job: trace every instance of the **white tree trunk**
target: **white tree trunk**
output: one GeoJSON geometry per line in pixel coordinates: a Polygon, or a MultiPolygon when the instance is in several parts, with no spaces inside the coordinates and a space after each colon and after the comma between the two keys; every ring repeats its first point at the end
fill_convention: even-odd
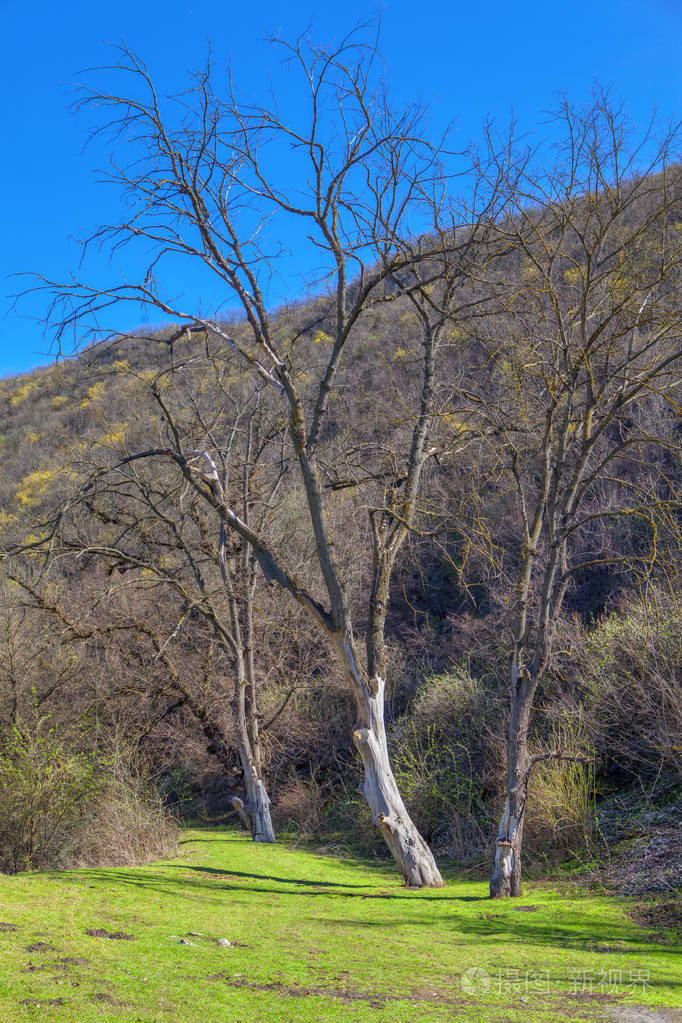
{"type": "Polygon", "coordinates": [[[270,810],[270,802],[265,785],[253,766],[244,772],[246,794],[245,801],[236,796],[231,799],[231,803],[238,814],[245,828],[251,832],[254,841],[272,843],[276,841],[270,810]]]}
{"type": "Polygon", "coordinates": [[[406,885],[413,887],[442,887],[443,882],[431,851],[409,816],[396,784],[389,760],[384,722],[384,680],[377,675],[374,679],[374,693],[365,693],[363,718],[367,722],[354,730],[353,738],[364,765],[365,777],[360,789],[371,809],[374,822],[381,832],[394,859],[400,868],[406,885]]]}

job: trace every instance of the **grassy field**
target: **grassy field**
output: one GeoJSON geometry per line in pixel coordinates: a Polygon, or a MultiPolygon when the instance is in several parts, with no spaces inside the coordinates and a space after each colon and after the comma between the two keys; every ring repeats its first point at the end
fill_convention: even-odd
{"type": "Polygon", "coordinates": [[[616,1004],[679,1007],[682,994],[682,966],[679,947],[633,922],[628,901],[544,885],[529,885],[521,902],[490,902],[484,884],[453,879],[440,891],[406,891],[392,874],[374,866],[285,848],[256,846],[230,830],[184,832],[178,858],[131,869],[90,870],[0,877],[0,1018],[3,1023],[26,1020],[203,1023],[270,1023],[276,1021],[467,1021],[540,1023],[612,1018],[616,1004]]]}

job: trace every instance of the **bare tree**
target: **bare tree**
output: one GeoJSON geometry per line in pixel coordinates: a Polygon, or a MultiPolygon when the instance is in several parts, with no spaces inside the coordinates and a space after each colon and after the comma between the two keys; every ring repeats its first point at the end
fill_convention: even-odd
{"type": "MultiPolygon", "coordinates": [[[[231,736],[224,726],[225,707],[230,704],[245,793],[231,799],[242,821],[257,841],[275,841],[265,780],[259,723],[255,607],[259,568],[250,545],[229,531],[224,516],[207,507],[182,478],[167,468],[168,449],[154,449],[115,459],[84,461],[78,469],[83,481],[76,497],[61,509],[51,540],[51,555],[101,560],[112,574],[133,572],[141,589],[155,592],[171,622],[139,609],[142,619],[127,626],[145,637],[168,674],[167,685],[192,712],[229,777],[233,761],[231,736]],[[192,685],[176,667],[178,640],[198,618],[206,622],[210,635],[203,643],[223,653],[213,661],[204,685],[192,685]],[[213,693],[216,683],[224,695],[216,713],[213,693]],[[156,456],[163,464],[148,465],[156,456]]],[[[280,450],[281,424],[270,425],[259,409],[262,381],[247,393],[241,388],[224,386],[234,369],[235,355],[207,342],[205,357],[192,357],[189,367],[176,364],[153,375],[147,390],[176,445],[200,479],[213,472],[232,503],[238,505],[244,522],[263,533],[272,516],[283,475],[282,465],[273,456],[266,476],[264,462],[273,443],[280,450]],[[215,461],[196,449],[197,442],[212,443],[215,461]],[[208,398],[195,388],[208,379],[212,382],[208,398]]],[[[100,596],[100,604],[108,600],[116,611],[116,586],[108,586],[100,596]]],[[[76,622],[67,622],[72,632],[83,634],[76,622]]],[[[97,458],[97,443],[88,458],[97,458]]]]}
{"type": "Polygon", "coordinates": [[[679,414],[682,321],[678,301],[682,240],[679,230],[682,190],[678,159],[679,132],[675,127],[656,139],[653,126],[635,142],[621,113],[599,94],[589,108],[578,111],[565,104],[558,119],[564,130],[554,165],[539,167],[527,153],[509,160],[509,214],[498,225],[513,254],[486,282],[498,300],[497,312],[484,329],[487,379],[469,399],[493,440],[491,455],[510,484],[513,522],[518,523],[518,553],[508,568],[513,587],[506,801],[497,837],[491,896],[520,895],[522,838],[529,777],[535,764],[546,758],[584,759],[584,751],[559,749],[534,755],[531,748],[533,703],[552,661],[558,620],[576,579],[602,565],[632,580],[638,572],[651,573],[663,562],[677,532],[680,506],[675,480],[676,418],[679,414]]]}
{"type": "Polygon", "coordinates": [[[120,148],[132,146],[132,161],[110,172],[130,205],[121,223],[100,229],[92,240],[115,249],[130,243],[152,244],[153,257],[143,280],[107,288],[76,279],[66,287],[43,281],[54,290],[58,343],[73,326],[93,323],[112,306],[131,300],[186,323],[175,337],[189,338],[209,329],[224,340],[271,389],[285,413],[291,449],[305,494],[319,578],[313,589],[302,584],[290,569],[289,551],[274,546],[230,504],[212,449],[205,450],[201,469],[178,442],[167,452],[193,487],[250,548],[266,578],[286,591],[310,616],[339,658],[356,701],[358,721],[353,737],[366,769],[363,789],[374,818],[406,880],[410,885],[438,885],[442,882],[431,853],[411,821],[396,786],[389,763],[384,721],[383,633],[390,576],[398,550],[412,523],[423,467],[431,454],[435,367],[443,316],[438,303],[451,304],[455,284],[465,279],[478,224],[491,221],[493,201],[477,195],[457,213],[446,204],[440,147],[429,144],[422,110],[393,112],[377,69],[377,50],[349,36],[336,48],[321,48],[302,38],[283,52],[307,93],[306,111],[289,121],[276,108],[241,105],[233,91],[225,98],[215,92],[211,67],[196,76],[194,88],[168,113],[143,62],[124,47],[116,70],[134,82],[125,95],[94,89],[86,91],[83,105],[112,111],[107,126],[120,148]],[[359,651],[346,581],[328,508],[328,479],[342,474],[323,464],[330,409],[342,361],[355,328],[374,304],[414,290],[423,296],[418,311],[425,337],[405,449],[397,456],[402,466],[373,515],[374,546],[370,619],[366,631],[366,661],[359,651]],[[279,250],[267,233],[274,226],[302,243],[307,235],[322,263],[319,280],[332,285],[319,302],[325,339],[313,364],[298,364],[297,338],[287,334],[283,318],[272,315],[266,290],[279,250]],[[179,256],[197,261],[221,283],[229,300],[239,300],[246,326],[230,330],[216,316],[199,315],[164,296],[158,283],[165,260],[179,256]],[[418,278],[413,268],[435,253],[431,271],[442,290],[434,304],[435,318],[426,317],[428,270],[418,278]],[[436,228],[434,236],[415,244],[415,233],[436,228]],[[455,229],[465,224],[461,240],[455,229]]]}

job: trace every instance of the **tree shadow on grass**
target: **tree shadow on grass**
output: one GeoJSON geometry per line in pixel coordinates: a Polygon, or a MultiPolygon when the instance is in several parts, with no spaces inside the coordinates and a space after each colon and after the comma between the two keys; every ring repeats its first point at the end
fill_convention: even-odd
{"type": "Polygon", "coordinates": [[[317,897],[324,896],[337,898],[412,901],[421,899],[433,902],[475,902],[488,900],[485,896],[467,896],[447,894],[447,889],[439,889],[427,894],[405,889],[385,892],[366,891],[377,887],[376,883],[359,884],[301,878],[285,878],[269,875],[182,864],[169,864],[164,869],[171,871],[193,872],[201,876],[210,875],[204,880],[147,872],[134,872],[129,869],[121,870],[92,869],[84,872],[88,880],[126,885],[167,892],[192,890],[219,893],[225,891],[299,897],[317,897]],[[295,885],[298,890],[289,890],[285,887],[273,887],[278,884],[283,886],[295,885]],[[267,886],[259,882],[271,882],[267,886]],[[362,889],[350,891],[346,889],[362,889]]]}
{"type": "Polygon", "coordinates": [[[227,836],[223,834],[210,838],[199,838],[189,837],[178,840],[178,846],[182,845],[206,843],[225,842],[227,836]]]}
{"type": "MultiPolygon", "coordinates": [[[[218,868],[184,865],[172,865],[176,869],[196,871],[201,874],[209,874],[227,878],[236,877],[248,880],[266,881],[309,888],[307,892],[290,892],[277,890],[281,894],[318,896],[328,894],[340,895],[351,898],[374,899],[419,899],[472,902],[487,899],[487,896],[467,896],[447,894],[447,889],[429,890],[429,894],[421,894],[415,889],[366,893],[366,889],[376,889],[378,882],[374,881],[364,884],[330,881],[319,879],[285,877],[234,870],[223,870],[218,868]],[[346,891],[327,891],[327,889],[364,889],[362,893],[346,891]]],[[[255,890],[250,885],[245,890],[255,890]]]]}
{"type": "Polygon", "coordinates": [[[282,877],[274,875],[262,874],[237,870],[185,864],[172,864],[176,869],[191,870],[203,874],[215,875],[219,877],[236,877],[249,879],[269,881],[286,885],[307,886],[314,888],[348,888],[352,889],[361,888],[365,889],[376,887],[376,883],[360,884],[321,880],[306,878],[282,877]]]}
{"type": "MultiPolygon", "coordinates": [[[[416,915],[402,915],[398,918],[377,920],[347,920],[343,918],[324,918],[325,924],[343,927],[437,927],[447,933],[450,928],[457,933],[452,942],[465,944],[496,945],[507,947],[511,944],[544,946],[567,951],[571,950],[600,956],[606,968],[617,967],[620,957],[650,951],[655,947],[655,954],[663,957],[671,966],[682,958],[679,947],[657,943],[649,935],[634,924],[629,925],[625,922],[591,920],[577,912],[563,913],[559,919],[552,921],[513,916],[509,913],[495,913],[491,910],[471,916],[449,915],[434,919],[432,915],[427,918],[416,915]]],[[[681,980],[667,980],[669,986],[682,987],[682,972],[676,971],[681,980]]],[[[496,905],[488,900],[491,907],[496,905]]]]}

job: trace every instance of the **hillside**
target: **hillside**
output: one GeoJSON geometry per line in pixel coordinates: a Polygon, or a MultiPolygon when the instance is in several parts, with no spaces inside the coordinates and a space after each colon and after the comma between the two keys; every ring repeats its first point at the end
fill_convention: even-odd
{"type": "MultiPolygon", "coordinates": [[[[131,575],[118,555],[78,556],[78,547],[109,527],[100,519],[82,520],[50,570],[52,610],[35,589],[30,593],[4,588],[5,646],[2,698],[5,725],[36,713],[68,727],[84,719],[97,722],[98,742],[109,742],[112,731],[134,742],[160,773],[167,798],[184,817],[223,818],[240,775],[228,695],[220,680],[220,659],[201,620],[187,621],[171,587],[148,579],[169,550],[163,536],[148,527],[133,548],[145,562],[131,575]],[[168,643],[163,663],[131,626],[142,617],[168,643]],[[186,700],[187,679],[214,672],[203,708],[186,700]],[[111,586],[117,577],[127,583],[123,604],[111,586]],[[180,674],[169,686],[168,669],[180,674]]],[[[483,548],[471,543],[466,564],[462,560],[464,518],[451,525],[452,512],[443,504],[434,543],[416,537],[399,564],[387,627],[393,676],[388,718],[398,779],[421,828],[442,855],[479,863],[489,846],[494,808],[499,793],[506,653],[497,636],[504,613],[504,592],[483,548]]],[[[673,823],[676,786],[675,715],[679,713],[680,629],[674,606],[661,590],[656,616],[622,600],[628,577],[600,569],[586,576],[569,603],[564,626],[567,645],[581,654],[557,666],[556,681],[545,688],[537,732],[549,734],[560,717],[573,738],[598,753],[596,773],[584,776],[558,767],[539,780],[528,836],[531,857],[542,850],[545,865],[582,849],[577,862],[628,834],[653,801],[673,823]],[[616,830],[601,824],[595,802],[623,791],[630,813],[616,830]],[[623,705],[619,689],[622,670],[632,673],[639,725],[633,732],[630,722],[634,704],[623,705]],[[655,783],[644,799],[640,784],[655,783]]],[[[3,525],[6,546],[25,536],[37,542],[52,514],[96,472],[135,451],[168,444],[149,390],[157,379],[165,382],[168,395],[206,384],[207,363],[182,341],[169,353],[166,330],[153,337],[122,339],[112,347],[1,384],[3,525]]],[[[259,633],[258,662],[266,680],[262,690],[263,718],[275,718],[265,732],[266,767],[278,826],[383,854],[355,791],[358,776],[348,739],[353,711],[335,664],[322,654],[304,619],[262,591],[268,609],[259,633]]],[[[389,333],[400,351],[412,348],[410,317],[397,305],[380,309],[352,341],[348,380],[378,379],[385,372],[380,339],[389,333]]],[[[296,349],[301,362],[310,366],[321,350],[319,312],[301,307],[285,317],[284,330],[300,333],[296,349]]],[[[376,404],[354,405],[353,439],[344,431],[343,444],[380,447],[385,412],[376,404]]],[[[367,537],[353,488],[342,488],[336,506],[347,526],[347,565],[367,537]]],[[[467,492],[446,462],[428,483],[433,494],[467,492]]],[[[291,494],[283,511],[302,554],[308,547],[291,494]]],[[[494,486],[478,512],[493,520],[505,495],[494,486]]],[[[666,861],[660,887],[678,883],[679,859],[666,861]]],[[[409,381],[410,359],[401,356],[393,369],[409,381]]],[[[27,580],[35,579],[36,554],[26,561],[27,580]]],[[[363,582],[351,572],[353,587],[363,582]]],[[[164,476],[151,475],[155,487],[164,476]]]]}
{"type": "MultiPolygon", "coordinates": [[[[675,812],[680,786],[680,420],[682,185],[673,129],[639,174],[641,153],[603,96],[584,109],[559,111],[565,146],[531,155],[523,148],[468,152],[461,193],[451,194],[446,152],[431,148],[370,84],[360,55],[347,43],[357,69],[350,111],[338,104],[350,67],[311,46],[306,57],[330,103],[304,157],[315,169],[302,192],[272,156],[291,130],[268,109],[246,113],[217,99],[209,74],[196,93],[232,130],[216,136],[205,117],[166,124],[153,96],[147,104],[104,92],[95,105],[145,125],[145,151],[118,180],[137,213],[102,231],[104,247],[146,242],[157,256],[145,279],[107,290],[74,277],[63,285],[48,281],[54,342],[97,335],[98,311],[132,300],[167,326],[82,349],[80,356],[0,386],[3,673],[0,683],[1,755],[11,777],[13,749],[30,750],[53,734],[78,756],[137,762],[180,816],[224,821],[234,811],[257,842],[271,843],[282,830],[381,857],[389,851],[408,886],[439,886],[437,856],[480,867],[494,851],[493,896],[520,894],[522,841],[531,872],[600,862],[630,831],[610,826],[609,807],[624,805],[635,818],[675,812]],[[321,266],[313,297],[272,309],[267,285],[281,251],[276,234],[246,230],[256,212],[271,226],[288,216],[310,228],[321,266]],[[183,310],[162,295],[162,264],[171,251],[196,261],[240,315],[228,320],[183,310]]],[[[146,96],[150,83],[128,50],[122,59],[146,96]]],[[[656,873],[659,887],[678,885],[678,861],[656,873]]],[[[40,862],[28,838],[11,863],[40,862]]]]}

